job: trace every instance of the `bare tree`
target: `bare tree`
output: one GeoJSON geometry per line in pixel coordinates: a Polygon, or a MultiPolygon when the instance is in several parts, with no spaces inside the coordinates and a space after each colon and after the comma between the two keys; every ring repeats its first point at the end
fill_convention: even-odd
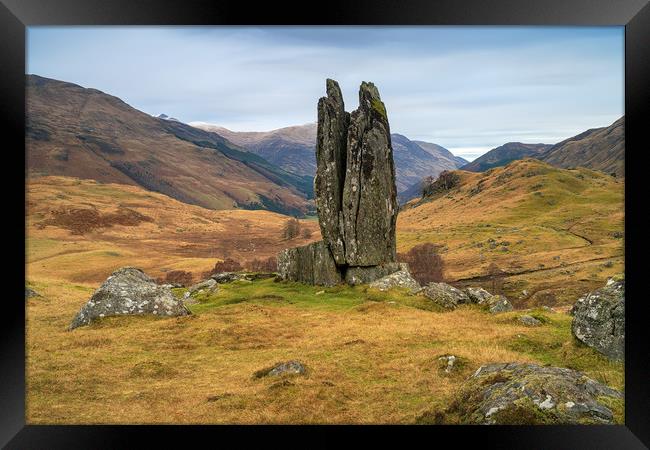
{"type": "Polygon", "coordinates": [[[300,222],[297,218],[289,218],[285,223],[283,230],[283,237],[288,240],[294,239],[299,236],[301,227],[300,222]]]}
{"type": "Polygon", "coordinates": [[[487,269],[488,280],[489,278],[491,285],[492,294],[501,294],[503,290],[503,280],[505,276],[505,272],[499,268],[497,264],[491,261],[487,269]]]}

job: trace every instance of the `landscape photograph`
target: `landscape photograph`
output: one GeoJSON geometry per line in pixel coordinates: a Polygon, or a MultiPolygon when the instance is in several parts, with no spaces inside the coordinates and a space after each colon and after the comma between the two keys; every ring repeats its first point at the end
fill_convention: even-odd
{"type": "Polygon", "coordinates": [[[625,181],[624,26],[29,26],[26,35],[25,199],[26,423],[32,425],[94,424],[619,425],[625,424],[625,181]]]}

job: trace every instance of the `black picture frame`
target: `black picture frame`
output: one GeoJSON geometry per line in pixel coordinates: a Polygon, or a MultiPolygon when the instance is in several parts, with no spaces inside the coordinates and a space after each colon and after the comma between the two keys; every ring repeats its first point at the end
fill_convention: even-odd
{"type": "MultiPolygon", "coordinates": [[[[641,219],[644,214],[642,186],[643,154],[647,146],[645,118],[650,102],[650,7],[647,0],[511,0],[485,1],[475,0],[411,1],[367,0],[346,2],[333,0],[284,6],[273,2],[254,4],[233,1],[109,0],[0,0],[1,91],[0,118],[5,146],[5,162],[3,199],[14,211],[4,216],[25,234],[24,209],[25,191],[17,188],[24,178],[18,169],[20,148],[24,148],[26,27],[37,25],[567,25],[625,25],[625,129],[626,149],[625,174],[625,247],[627,303],[626,307],[625,426],[504,426],[326,427],[255,427],[266,433],[317,433],[318,442],[311,437],[303,445],[326,444],[351,433],[366,438],[371,431],[385,439],[389,431],[397,444],[412,436],[421,438],[425,444],[437,445],[448,439],[461,448],[470,440],[489,447],[507,448],[580,449],[646,448],[650,443],[649,359],[646,344],[650,341],[643,308],[647,300],[641,294],[644,282],[640,261],[645,249],[642,245],[645,228],[641,219]]],[[[240,444],[260,436],[259,432],[251,433],[248,427],[200,426],[39,426],[25,425],[25,305],[20,303],[19,294],[23,289],[25,253],[18,230],[5,234],[5,242],[14,244],[15,254],[4,254],[8,268],[5,274],[11,281],[11,295],[5,297],[0,326],[3,368],[0,372],[0,445],[18,449],[51,448],[134,448],[138,441],[146,446],[168,447],[199,438],[218,446],[225,436],[237,439],[240,444]]],[[[302,439],[292,437],[298,446],[302,439]]],[[[273,437],[263,436],[272,444],[273,437]]]]}

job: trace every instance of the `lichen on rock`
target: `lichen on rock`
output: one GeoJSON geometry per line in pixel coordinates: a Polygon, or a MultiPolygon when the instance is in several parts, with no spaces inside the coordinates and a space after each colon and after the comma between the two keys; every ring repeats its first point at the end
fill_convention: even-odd
{"type": "Polygon", "coordinates": [[[529,425],[552,424],[615,424],[615,414],[607,404],[622,403],[623,393],[589,378],[585,374],[568,368],[552,367],[544,367],[533,364],[519,363],[498,363],[481,366],[464,384],[446,411],[446,415],[455,417],[458,422],[463,424],[506,425],[522,424],[529,425]]]}
{"type": "Polygon", "coordinates": [[[278,257],[278,268],[280,279],[327,285],[344,281],[350,284],[369,283],[401,269],[396,262],[396,244],[395,231],[398,208],[396,192],[394,161],[387,112],[374,83],[362,82],[359,92],[359,107],[351,113],[346,112],[340,88],[336,81],[328,79],[326,83],[327,96],[319,100],[316,150],[317,170],[314,182],[315,198],[323,242],[314,247],[306,246],[284,250],[278,257]]]}
{"type": "Polygon", "coordinates": [[[80,326],[87,325],[98,319],[111,316],[130,315],[182,316],[191,314],[180,299],[176,298],[169,287],[156,284],[154,280],[139,269],[131,267],[124,267],[115,271],[107,279],[95,292],[74,318],[69,328],[71,330],[80,326]]]}
{"type": "Polygon", "coordinates": [[[590,293],[578,300],[574,306],[572,312],[574,317],[572,323],[572,332],[577,339],[613,360],[624,360],[625,330],[625,282],[610,280],[604,287],[590,293]]]}

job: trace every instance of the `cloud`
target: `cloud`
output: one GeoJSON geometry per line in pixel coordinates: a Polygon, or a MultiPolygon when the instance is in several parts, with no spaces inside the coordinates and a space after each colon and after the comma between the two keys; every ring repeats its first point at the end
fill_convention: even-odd
{"type": "Polygon", "coordinates": [[[234,130],[265,130],[316,121],[316,100],[325,94],[324,81],[327,77],[338,79],[349,111],[357,106],[357,89],[362,80],[376,82],[387,108],[392,130],[412,138],[434,142],[449,148],[489,149],[510,141],[553,143],[592,127],[608,125],[623,114],[623,27],[615,27],[261,27],[29,27],[28,32],[28,72],[59,79],[103,90],[150,114],[165,113],[186,122],[199,121],[217,123],[234,130]]]}

